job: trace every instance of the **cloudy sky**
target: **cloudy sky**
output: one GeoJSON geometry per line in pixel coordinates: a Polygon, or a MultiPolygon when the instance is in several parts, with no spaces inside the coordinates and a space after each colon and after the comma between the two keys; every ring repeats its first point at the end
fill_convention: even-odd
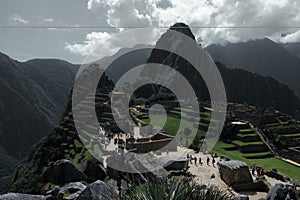
{"type": "MultiPolygon", "coordinates": [[[[294,0],[211,0],[25,0],[0,0],[0,51],[7,54],[13,58],[22,61],[39,57],[61,58],[74,63],[81,63],[87,55],[91,53],[95,47],[102,45],[116,50],[121,43],[107,44],[116,34],[136,28],[151,27],[158,27],[161,32],[176,22],[183,22],[191,26],[194,33],[204,46],[214,43],[238,42],[267,37],[279,42],[300,42],[300,0],[294,0]]],[[[158,36],[154,34],[152,40],[158,36]]],[[[100,53],[106,54],[106,50],[100,53]]]]}

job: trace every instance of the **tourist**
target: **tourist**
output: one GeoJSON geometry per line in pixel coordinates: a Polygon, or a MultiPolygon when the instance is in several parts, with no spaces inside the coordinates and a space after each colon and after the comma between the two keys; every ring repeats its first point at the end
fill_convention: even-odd
{"type": "Polygon", "coordinates": [[[256,166],[256,170],[257,176],[260,176],[260,171],[261,167],[260,166],[256,166]]]}
{"type": "Polygon", "coordinates": [[[210,159],[211,158],[207,157],[207,165],[209,165],[210,159]]]}
{"type": "Polygon", "coordinates": [[[169,150],[167,148],[166,155],[169,156],[169,150]]]}
{"type": "Polygon", "coordinates": [[[255,175],[255,168],[256,168],[255,164],[252,163],[251,166],[252,175],[255,175]]]}
{"type": "Polygon", "coordinates": [[[202,164],[202,160],[200,156],[199,159],[199,163],[202,167],[203,162],[202,164]]]}
{"type": "Polygon", "coordinates": [[[215,158],[213,156],[212,163],[213,167],[215,167],[215,158]]]}
{"type": "Polygon", "coordinates": [[[197,166],[197,157],[194,157],[194,161],[196,166],[197,166]]]}
{"type": "Polygon", "coordinates": [[[260,173],[261,176],[264,176],[265,172],[263,168],[261,168],[260,173]]]}

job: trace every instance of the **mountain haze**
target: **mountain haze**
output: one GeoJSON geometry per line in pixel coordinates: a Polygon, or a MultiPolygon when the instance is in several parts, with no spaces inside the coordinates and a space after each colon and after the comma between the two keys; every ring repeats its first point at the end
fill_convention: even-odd
{"type": "Polygon", "coordinates": [[[242,43],[230,43],[224,46],[220,45],[212,45],[207,47],[206,49],[211,55],[215,61],[219,61],[226,65],[227,67],[232,68],[237,68],[242,69],[256,73],[266,76],[270,76],[277,80],[290,86],[290,88],[294,90],[296,95],[300,98],[300,86],[299,82],[300,78],[300,58],[293,54],[280,44],[274,42],[269,39],[263,39],[259,40],[254,40],[242,43]]]}

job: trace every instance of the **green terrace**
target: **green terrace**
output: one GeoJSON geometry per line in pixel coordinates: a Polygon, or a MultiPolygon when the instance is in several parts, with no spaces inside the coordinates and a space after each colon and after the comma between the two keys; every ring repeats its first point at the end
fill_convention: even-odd
{"type": "Polygon", "coordinates": [[[300,133],[297,133],[293,134],[284,134],[280,136],[282,137],[289,137],[296,138],[300,137],[300,133]]]}
{"type": "Polygon", "coordinates": [[[269,137],[275,136],[275,139],[278,135],[280,137],[278,138],[291,139],[295,139],[300,138],[300,124],[296,122],[291,122],[290,120],[287,124],[283,125],[281,124],[283,123],[278,123],[270,124],[266,125],[265,131],[269,134],[269,137]]]}
{"type": "Polygon", "coordinates": [[[231,142],[237,146],[241,146],[242,147],[256,145],[254,146],[261,145],[265,145],[264,142],[260,141],[250,142],[243,142],[238,140],[235,140],[231,142]]]}
{"type": "Polygon", "coordinates": [[[224,155],[229,157],[234,160],[240,160],[246,162],[250,167],[251,163],[262,166],[265,170],[269,171],[274,167],[282,174],[286,176],[288,176],[294,180],[300,181],[300,168],[287,162],[286,162],[275,157],[268,151],[259,153],[242,153],[238,150],[227,150],[232,148],[235,145],[225,143],[220,141],[215,145],[215,146],[212,151],[218,154],[219,156],[224,155]]]}

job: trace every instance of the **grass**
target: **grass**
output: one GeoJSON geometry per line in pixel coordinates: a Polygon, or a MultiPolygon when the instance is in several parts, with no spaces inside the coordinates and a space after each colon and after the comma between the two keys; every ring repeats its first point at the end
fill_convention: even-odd
{"type": "MultiPolygon", "coordinates": [[[[233,160],[240,160],[247,163],[250,167],[251,162],[257,164],[261,166],[266,170],[271,170],[274,166],[282,174],[291,178],[295,180],[300,181],[300,168],[296,166],[279,159],[275,157],[256,159],[249,159],[244,156],[264,156],[271,153],[270,152],[250,153],[244,154],[237,150],[226,150],[223,148],[232,148],[236,146],[233,144],[229,144],[219,141],[215,146],[212,151],[220,155],[224,155],[229,157],[233,160]]],[[[177,133],[178,128],[178,124],[180,121],[180,119],[168,116],[165,126],[163,127],[168,134],[173,135],[177,133]]],[[[236,140],[236,144],[238,144],[242,146],[247,145],[264,145],[263,141],[251,142],[246,142],[246,143],[236,140]]],[[[240,131],[241,135],[246,136],[257,136],[254,134],[252,129],[241,129],[240,131]]],[[[194,123],[183,120],[183,122],[187,126],[193,127],[194,123]]],[[[200,136],[205,136],[206,132],[199,130],[197,134],[202,135],[200,136]]],[[[154,120],[160,120],[163,116],[156,115],[154,120]]],[[[150,122],[149,118],[142,121],[145,123],[149,123],[150,122]]]]}
{"type": "Polygon", "coordinates": [[[259,165],[264,168],[264,169],[269,171],[270,170],[274,167],[282,174],[291,178],[295,180],[300,181],[300,168],[287,162],[286,162],[275,157],[270,158],[256,159],[248,159],[243,156],[246,155],[250,155],[248,154],[243,154],[237,150],[231,151],[224,150],[223,148],[228,147],[229,144],[224,143],[222,142],[218,142],[215,146],[213,150],[213,152],[217,153],[219,155],[224,155],[229,157],[233,160],[240,160],[247,163],[249,167],[252,163],[259,165]]]}
{"type": "Polygon", "coordinates": [[[249,132],[253,132],[253,130],[249,128],[250,129],[240,129],[239,132],[242,133],[248,134],[249,132]]]}
{"type": "Polygon", "coordinates": [[[243,146],[256,145],[263,145],[265,144],[261,141],[251,142],[243,142],[238,140],[234,140],[233,142],[232,140],[232,143],[239,146],[243,146]]]}
{"type": "Polygon", "coordinates": [[[76,139],[75,141],[74,139],[74,143],[76,148],[83,147],[82,143],[80,142],[76,139]]]}
{"type": "MultiPolygon", "coordinates": [[[[170,116],[168,116],[165,124],[164,127],[155,127],[160,129],[162,128],[169,134],[173,136],[174,136],[178,133],[179,125],[180,119],[175,118],[170,116]]],[[[186,120],[182,120],[183,127],[190,127],[192,130],[194,123],[195,122],[190,122],[186,120]]],[[[155,121],[154,122],[153,124],[157,124],[156,121],[161,121],[162,117],[163,118],[165,117],[161,115],[156,115],[151,118],[155,121]]],[[[205,136],[206,132],[201,130],[197,130],[197,136],[205,136]]],[[[145,123],[150,123],[150,119],[148,118],[142,121],[145,123]]]]}
{"type": "Polygon", "coordinates": [[[295,133],[297,134],[291,134],[281,135],[281,137],[300,137],[300,133],[295,133]]]}
{"type": "Polygon", "coordinates": [[[249,133],[251,134],[237,134],[238,137],[243,137],[241,138],[248,137],[257,137],[257,134],[253,133],[249,133]]]}

